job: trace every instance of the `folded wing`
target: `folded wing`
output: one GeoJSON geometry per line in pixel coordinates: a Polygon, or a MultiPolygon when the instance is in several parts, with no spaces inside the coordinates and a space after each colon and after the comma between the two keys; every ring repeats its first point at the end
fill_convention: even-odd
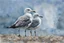
{"type": "Polygon", "coordinates": [[[37,20],[33,20],[33,21],[29,27],[28,28],[28,29],[37,27],[39,25],[39,21],[37,20]]]}
{"type": "Polygon", "coordinates": [[[11,28],[15,28],[28,26],[31,22],[30,18],[26,16],[27,17],[23,16],[20,16],[22,17],[19,17],[17,21],[11,26],[9,27],[11,28]]]}

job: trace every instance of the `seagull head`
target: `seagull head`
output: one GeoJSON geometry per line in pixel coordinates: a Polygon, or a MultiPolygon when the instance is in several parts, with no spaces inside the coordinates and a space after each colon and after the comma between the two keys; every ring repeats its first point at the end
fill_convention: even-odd
{"type": "Polygon", "coordinates": [[[31,8],[27,8],[23,11],[26,13],[28,13],[32,12],[32,9],[31,8]]]}
{"type": "Polygon", "coordinates": [[[27,8],[23,11],[26,13],[32,13],[30,12],[36,13],[36,11],[31,9],[32,8],[27,8]]]}
{"type": "Polygon", "coordinates": [[[41,16],[37,13],[34,13],[33,17],[35,18],[38,17],[43,18],[43,16],[41,16]]]}

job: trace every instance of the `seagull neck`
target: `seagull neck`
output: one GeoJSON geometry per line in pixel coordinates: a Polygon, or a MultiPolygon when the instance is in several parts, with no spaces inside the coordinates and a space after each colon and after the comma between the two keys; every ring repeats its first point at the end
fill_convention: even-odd
{"type": "Polygon", "coordinates": [[[25,13],[25,15],[29,15],[28,16],[32,14],[28,13],[25,13]]]}
{"type": "Polygon", "coordinates": [[[33,17],[32,17],[31,13],[26,13],[25,15],[31,18],[30,19],[32,22],[33,17]]]}
{"type": "Polygon", "coordinates": [[[29,18],[33,18],[31,14],[32,13],[25,13],[25,15],[31,17],[29,18]]]}

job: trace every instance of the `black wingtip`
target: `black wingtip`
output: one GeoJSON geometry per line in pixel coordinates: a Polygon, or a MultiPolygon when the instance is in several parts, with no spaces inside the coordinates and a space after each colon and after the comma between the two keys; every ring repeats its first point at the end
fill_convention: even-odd
{"type": "Polygon", "coordinates": [[[9,28],[11,27],[5,26],[3,27],[5,28],[9,28]]]}
{"type": "Polygon", "coordinates": [[[14,25],[10,26],[4,26],[4,28],[16,28],[16,26],[14,25]]]}
{"type": "Polygon", "coordinates": [[[9,28],[9,27],[4,25],[3,27],[5,28],[9,28]]]}
{"type": "Polygon", "coordinates": [[[7,27],[5,28],[9,28],[11,27],[7,27]]]}

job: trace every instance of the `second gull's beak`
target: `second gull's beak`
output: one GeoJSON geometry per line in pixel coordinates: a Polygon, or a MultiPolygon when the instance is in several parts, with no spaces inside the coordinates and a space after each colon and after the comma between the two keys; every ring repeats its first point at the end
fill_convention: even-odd
{"type": "Polygon", "coordinates": [[[34,11],[33,9],[32,12],[36,13],[35,9],[34,11]]]}
{"type": "Polygon", "coordinates": [[[43,16],[40,16],[38,17],[43,18],[43,16]]]}

